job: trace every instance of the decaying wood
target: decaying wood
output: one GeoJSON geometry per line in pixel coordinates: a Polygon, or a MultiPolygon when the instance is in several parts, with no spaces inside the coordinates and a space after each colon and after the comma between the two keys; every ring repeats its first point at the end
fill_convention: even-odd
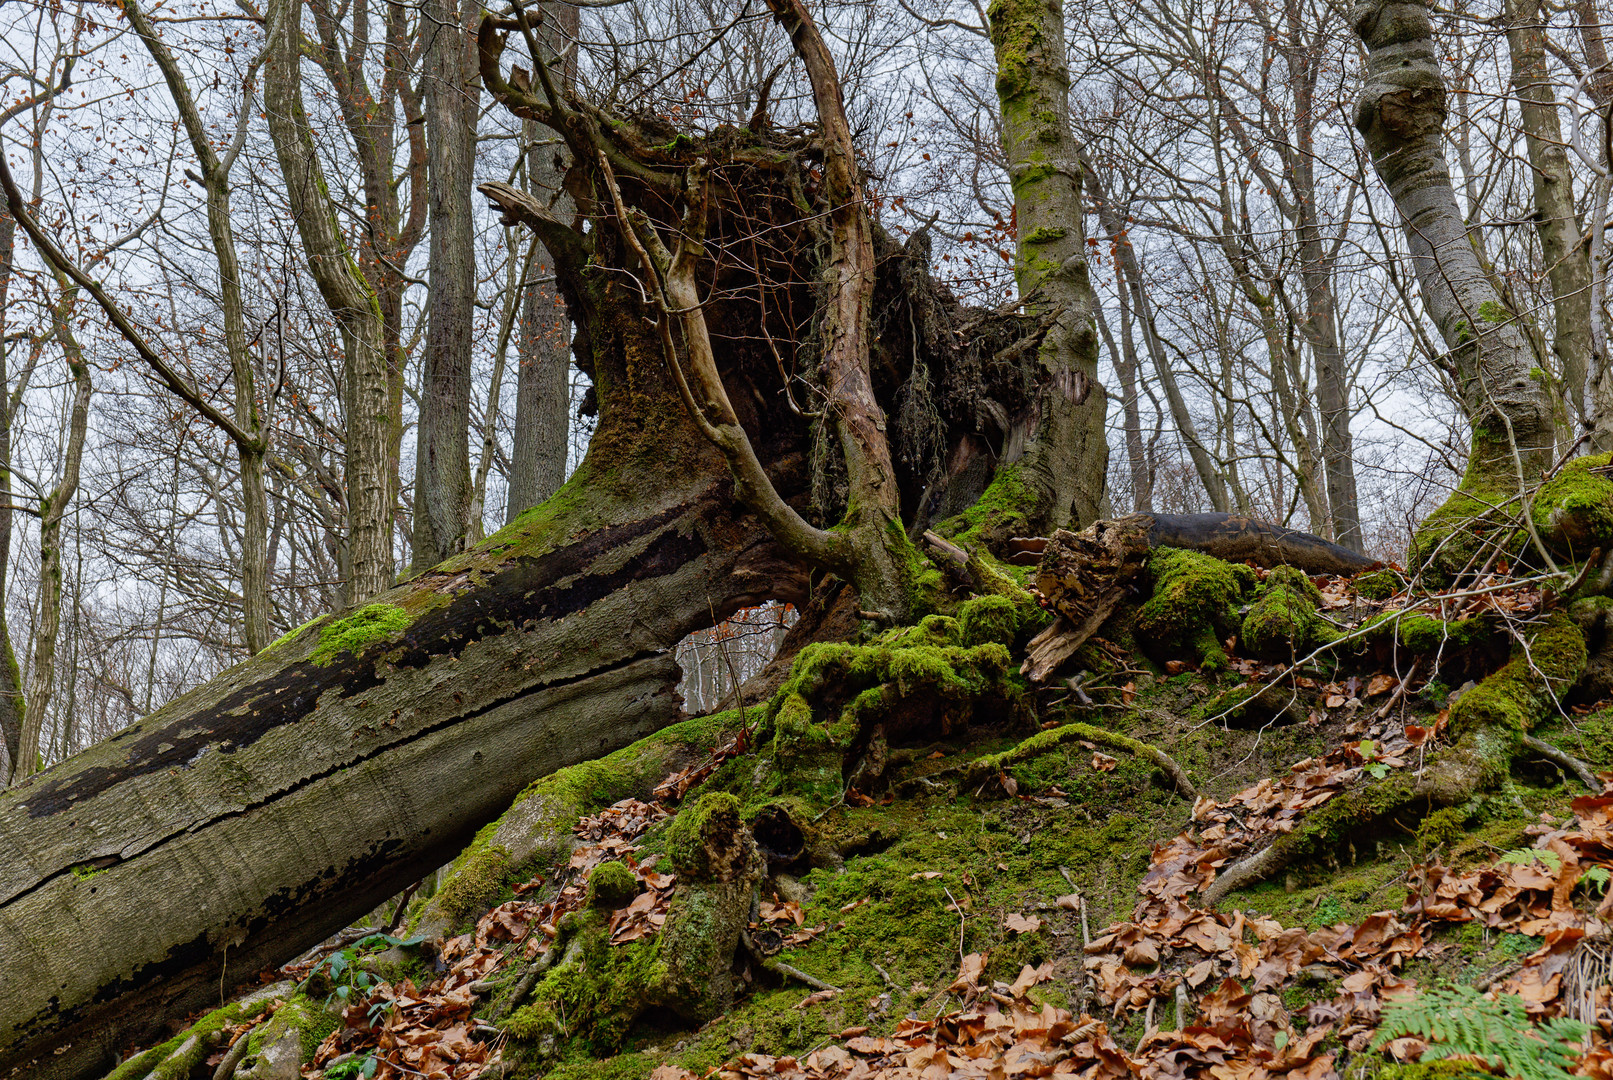
{"type": "MultiPolygon", "coordinates": [[[[1149,551],[1162,545],[1199,551],[1233,562],[1251,562],[1266,568],[1289,564],[1311,574],[1351,574],[1379,565],[1372,560],[1316,536],[1239,515],[1223,514],[1169,515],[1133,514],[1116,520],[1096,522],[1078,534],[1061,529],[1043,543],[1035,583],[1045,603],[1059,615],[1053,624],[1031,639],[1021,672],[1036,683],[1045,680],[1103,626],[1137,585],[1149,551]]],[[[1032,552],[1036,545],[1027,537],[1013,540],[1014,552],[1032,552]]]]}

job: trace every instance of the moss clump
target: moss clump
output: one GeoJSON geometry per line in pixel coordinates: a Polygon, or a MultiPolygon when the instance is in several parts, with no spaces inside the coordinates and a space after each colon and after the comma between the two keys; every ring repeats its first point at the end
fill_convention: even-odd
{"type": "Polygon", "coordinates": [[[1323,600],[1316,587],[1302,571],[1290,566],[1281,566],[1271,570],[1261,588],[1257,599],[1243,620],[1240,639],[1246,649],[1255,655],[1268,660],[1291,659],[1307,655],[1319,647],[1336,641],[1339,635],[1318,613],[1323,600]]]}
{"type": "Polygon", "coordinates": [[[1163,547],[1150,553],[1147,570],[1154,586],[1152,595],[1138,611],[1135,626],[1136,635],[1159,659],[1170,658],[1170,654],[1191,651],[1209,672],[1224,669],[1228,661],[1220,640],[1239,627],[1234,607],[1255,582],[1255,572],[1246,566],[1231,564],[1199,552],[1163,547]]]}
{"type": "Polygon", "coordinates": [[[403,608],[389,604],[376,603],[364,606],[349,616],[331,623],[321,631],[319,643],[309,658],[315,665],[326,666],[332,663],[343,653],[357,653],[369,644],[395,636],[409,626],[411,618],[403,608]]]}
{"type": "Polygon", "coordinates": [[[1442,620],[1422,613],[1394,611],[1385,613],[1369,621],[1362,629],[1363,639],[1369,642],[1383,640],[1392,636],[1402,647],[1414,653],[1424,654],[1486,643],[1497,635],[1496,625],[1478,617],[1458,620],[1442,620]]]}
{"type": "Polygon", "coordinates": [[[1608,465],[1613,455],[1601,454],[1575,459],[1540,488],[1533,501],[1532,514],[1537,529],[1552,547],[1569,556],[1588,557],[1593,548],[1613,546],[1613,481],[1590,470],[1608,465]]]}
{"type": "Polygon", "coordinates": [[[959,607],[958,617],[961,645],[972,646],[995,643],[1011,647],[1022,628],[1019,608],[1007,596],[991,595],[972,598],[959,607]]]}
{"type": "Polygon", "coordinates": [[[693,805],[682,810],[673,820],[666,833],[665,846],[677,873],[708,879],[720,877],[729,870],[720,863],[729,846],[723,841],[744,829],[738,800],[726,791],[703,794],[693,805]]]}
{"type": "MultiPolygon", "coordinates": [[[[762,726],[772,734],[771,744],[779,781],[832,802],[844,788],[840,757],[858,749],[877,725],[890,742],[909,736],[940,737],[968,724],[977,711],[997,717],[1014,717],[1019,711],[1023,691],[1012,674],[1009,648],[996,642],[970,646],[930,644],[943,627],[933,622],[923,634],[908,628],[888,633],[869,645],[814,643],[801,650],[789,676],[770,701],[762,726]]],[[[962,624],[947,620],[947,633],[962,624]]]]}
{"type": "Polygon", "coordinates": [[[141,1080],[149,1076],[159,1080],[186,1080],[203,1062],[220,1041],[225,1027],[255,1018],[271,1004],[273,997],[260,991],[243,999],[213,1011],[168,1041],[130,1058],[110,1072],[105,1080],[141,1080]]]}
{"type": "Polygon", "coordinates": [[[1466,812],[1456,807],[1445,807],[1435,811],[1424,818],[1417,831],[1417,839],[1420,847],[1425,851],[1433,848],[1452,843],[1459,840],[1466,835],[1466,821],[1468,816],[1466,812]]]}
{"type": "Polygon", "coordinates": [[[1465,694],[1451,707],[1450,730],[1457,737],[1485,728],[1514,741],[1530,730],[1578,680],[1588,661],[1584,634],[1564,613],[1555,613],[1538,629],[1526,647],[1518,646],[1508,663],[1465,694]]]}
{"type": "Polygon", "coordinates": [[[329,618],[329,615],[320,615],[288,631],[269,645],[267,651],[271,651],[294,640],[301,635],[304,631],[329,618]]]}
{"type": "Polygon", "coordinates": [[[492,840],[499,824],[495,822],[484,827],[455,863],[451,876],[434,899],[434,904],[451,925],[458,925],[492,906],[506,886],[513,867],[509,851],[492,840]]]}
{"type": "Polygon", "coordinates": [[[1023,478],[1020,466],[1010,465],[998,468],[991,482],[975,503],[961,513],[936,525],[935,531],[967,550],[982,544],[989,546],[1000,543],[1011,537],[1031,534],[1031,516],[1037,512],[1040,500],[1036,492],[1023,478]]]}
{"type": "Polygon", "coordinates": [[[621,861],[611,860],[599,865],[589,874],[587,900],[588,905],[603,910],[614,910],[630,903],[641,891],[638,881],[630,869],[621,861]]]}
{"type": "Polygon", "coordinates": [[[1403,575],[1397,570],[1385,567],[1377,570],[1368,571],[1356,576],[1352,583],[1357,594],[1365,599],[1373,601],[1383,601],[1407,589],[1407,583],[1403,575]]]}
{"type": "Polygon", "coordinates": [[[1408,568],[1421,574],[1430,585],[1440,586],[1479,570],[1497,550],[1510,553],[1519,547],[1518,531],[1505,522],[1508,517],[1515,517],[1519,495],[1509,447],[1503,435],[1499,440],[1481,431],[1475,431],[1471,440],[1468,464],[1458,488],[1418,526],[1408,550],[1408,568]]]}

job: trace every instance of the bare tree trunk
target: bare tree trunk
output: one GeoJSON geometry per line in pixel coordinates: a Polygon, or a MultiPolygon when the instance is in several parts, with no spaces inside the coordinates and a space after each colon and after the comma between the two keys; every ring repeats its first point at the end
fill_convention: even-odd
{"type": "Polygon", "coordinates": [[[1096,321],[1110,354],[1120,384],[1124,433],[1133,512],[1147,513],[1152,511],[1152,483],[1142,431],[1138,382],[1140,366],[1133,337],[1129,298],[1123,288],[1118,290],[1120,309],[1120,341],[1118,349],[1100,307],[1095,312],[1096,321]]]}
{"type": "Polygon", "coordinates": [[[344,372],[347,522],[348,602],[359,602],[386,589],[393,578],[387,448],[391,431],[387,358],[384,348],[382,318],[375,294],[361,276],[339,227],[301,100],[301,0],[276,0],[269,6],[264,89],[268,125],[311,274],[341,330],[345,355],[344,372]]]}
{"type": "MultiPolygon", "coordinates": [[[[570,347],[566,312],[555,283],[538,280],[526,288],[523,296],[517,345],[518,366],[515,423],[506,523],[514,520],[524,510],[545,501],[564,482],[569,444],[570,389],[569,385],[570,347]]],[[[565,170],[565,151],[552,131],[529,120],[523,127],[523,136],[531,143],[526,158],[528,190],[550,206],[558,217],[568,217],[575,211],[560,184],[565,170]]],[[[551,260],[542,260],[532,273],[538,279],[553,277],[551,260]]],[[[578,9],[559,7],[557,13],[568,12],[575,21],[578,9]]]]}
{"type": "Polygon", "coordinates": [[[55,487],[40,500],[40,562],[36,625],[33,641],[24,716],[18,755],[13,761],[11,783],[21,782],[39,770],[45,717],[54,689],[62,591],[62,521],[78,485],[92,387],[89,369],[72,329],[78,291],[58,274],[64,293],[52,310],[53,332],[63,351],[73,382],[74,394],[67,426],[63,470],[55,487]]]}
{"type": "Polygon", "coordinates": [[[1533,356],[1513,313],[1506,310],[1470,239],[1457,203],[1442,143],[1447,99],[1424,0],[1360,0],[1351,11],[1351,21],[1367,49],[1368,69],[1354,117],[1379,175],[1398,207],[1427,312],[1445,340],[1458,391],[1472,428],[1471,452],[1461,487],[1420,529],[1412,550],[1416,561],[1427,561],[1437,548],[1456,560],[1440,567],[1445,573],[1458,573],[1466,562],[1457,544],[1445,543],[1473,516],[1519,495],[1525,484],[1550,465],[1554,428],[1543,382],[1532,372],[1533,356]]]}
{"type": "Polygon", "coordinates": [[[1535,224],[1553,297],[1554,319],[1553,344],[1566,414],[1560,418],[1569,443],[1574,439],[1572,432],[1593,415],[1585,394],[1591,354],[1591,269],[1577,214],[1573,184],[1552,82],[1545,63],[1545,28],[1539,0],[1509,0],[1507,34],[1512,66],[1512,83],[1518,99],[1521,123],[1534,179],[1535,224]]]}
{"type": "Polygon", "coordinates": [[[476,135],[480,88],[469,45],[469,21],[477,9],[454,0],[427,0],[422,12],[423,72],[428,157],[430,280],[429,316],[419,400],[411,573],[419,573],[465,548],[472,491],[469,455],[472,340],[476,294],[472,208],[476,135]]]}
{"type": "Polygon", "coordinates": [[[135,0],[127,0],[122,9],[162,72],[199,164],[207,201],[208,228],[219,275],[219,292],[225,342],[234,392],[234,417],[238,430],[250,437],[233,439],[239,462],[243,512],[241,539],[241,583],[244,644],[249,655],[262,650],[273,638],[268,591],[268,505],[264,473],[268,425],[259,413],[255,375],[248,349],[238,258],[233,230],[229,173],[246,134],[244,120],[224,158],[219,158],[180,68],[135,0]]]}
{"type": "Polygon", "coordinates": [[[6,771],[8,775],[16,768],[25,712],[21,676],[10,636],[5,607],[9,577],[9,562],[13,531],[12,489],[11,484],[13,408],[9,390],[9,356],[11,342],[7,334],[8,296],[14,265],[16,221],[0,208],[0,737],[7,754],[6,771]]]}
{"type": "Polygon", "coordinates": [[[1015,204],[1017,254],[1015,273],[1021,295],[1038,294],[1037,310],[1061,313],[1040,349],[1041,385],[1028,421],[1029,437],[1016,477],[1037,494],[1038,505],[1028,510],[1032,528],[1081,527],[1100,516],[1107,477],[1108,448],[1105,430],[1107,396],[1097,377],[1098,345],[1093,316],[1096,305],[1086,265],[1081,155],[1069,122],[1069,80],[1062,6],[1055,0],[995,0],[989,11],[991,39],[995,50],[1003,142],[1015,204]]]}

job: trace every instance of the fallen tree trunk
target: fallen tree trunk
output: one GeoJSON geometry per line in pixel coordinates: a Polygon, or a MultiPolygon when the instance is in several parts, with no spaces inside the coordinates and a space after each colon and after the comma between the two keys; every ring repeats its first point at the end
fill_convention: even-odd
{"type": "Polygon", "coordinates": [[[560,544],[575,519],[500,534],[479,550],[387,594],[352,617],[318,623],[72,760],[0,795],[0,1004],[0,1073],[52,1079],[104,1074],[119,1047],[151,1037],[166,1019],[216,1001],[221,987],[288,960],[452,857],[535,776],[617,749],[679,718],[675,641],[737,606],[783,596],[804,583],[752,520],[734,520],[723,482],[708,481],[705,491],[662,487],[658,506],[560,544]]]}

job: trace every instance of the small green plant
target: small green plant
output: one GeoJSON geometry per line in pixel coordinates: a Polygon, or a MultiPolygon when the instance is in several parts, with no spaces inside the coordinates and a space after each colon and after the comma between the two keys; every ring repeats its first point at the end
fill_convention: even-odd
{"type": "Polygon", "coordinates": [[[1423,1061],[1472,1057],[1516,1080],[1570,1080],[1569,1070],[1576,1060],[1576,1047],[1584,1042],[1589,1030],[1584,1023],[1559,1016],[1533,1025],[1521,996],[1502,993],[1491,999],[1468,985],[1449,988],[1425,990],[1409,998],[1386,1002],[1382,1022],[1372,1046],[1379,1049],[1392,1039],[1406,1035],[1420,1036],[1429,1043],[1423,1061]]]}
{"type": "Polygon", "coordinates": [[[1561,869],[1561,858],[1557,853],[1548,849],[1538,849],[1528,848],[1509,850],[1500,856],[1500,862],[1522,866],[1527,866],[1538,861],[1549,872],[1555,874],[1561,869]]]}
{"type": "Polygon", "coordinates": [[[354,1057],[333,1066],[324,1072],[324,1080],[370,1080],[377,1072],[379,1061],[373,1054],[366,1054],[361,1057],[354,1057]]]}
{"type": "MultiPolygon", "coordinates": [[[[389,934],[376,933],[365,937],[317,962],[303,983],[304,988],[323,969],[335,985],[333,992],[326,1000],[327,1004],[334,999],[345,1005],[353,1001],[354,991],[359,991],[359,998],[367,997],[370,991],[381,984],[382,980],[374,974],[357,966],[356,962],[360,954],[369,950],[395,946],[407,947],[419,944],[425,940],[423,935],[404,940],[389,934]]],[[[382,1000],[374,1003],[369,1007],[369,1022],[372,1027],[392,1006],[391,1002],[382,1000]]]]}
{"type": "Polygon", "coordinates": [[[1381,779],[1389,773],[1389,766],[1380,761],[1380,748],[1374,740],[1364,739],[1357,745],[1357,750],[1363,760],[1363,769],[1374,778],[1381,779]]]}

